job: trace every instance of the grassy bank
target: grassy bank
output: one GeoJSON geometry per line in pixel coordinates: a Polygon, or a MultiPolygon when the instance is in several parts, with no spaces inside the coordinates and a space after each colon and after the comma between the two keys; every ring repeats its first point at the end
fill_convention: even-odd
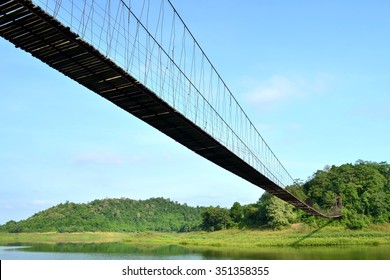
{"type": "Polygon", "coordinates": [[[268,230],[229,230],[213,232],[168,233],[156,232],[124,233],[117,232],[53,233],[0,233],[0,244],[31,243],[95,243],[118,242],[125,242],[130,244],[151,246],[156,245],[169,245],[173,244],[189,247],[199,246],[206,247],[227,247],[248,248],[268,246],[319,246],[352,245],[371,245],[390,244],[390,225],[372,227],[357,231],[346,230],[340,227],[333,227],[314,229],[310,229],[298,226],[288,229],[278,231],[268,230]]]}

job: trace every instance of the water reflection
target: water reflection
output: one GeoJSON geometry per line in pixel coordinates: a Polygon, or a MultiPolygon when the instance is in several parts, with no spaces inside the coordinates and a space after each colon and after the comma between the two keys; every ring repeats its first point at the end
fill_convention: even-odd
{"type": "Polygon", "coordinates": [[[218,258],[222,259],[226,258],[233,259],[250,259],[273,260],[373,260],[390,259],[390,246],[363,246],[359,247],[355,246],[320,247],[317,246],[313,247],[270,247],[260,248],[256,250],[230,250],[218,252],[212,250],[208,251],[207,258],[218,258]]]}
{"type": "Polygon", "coordinates": [[[79,244],[59,243],[61,244],[10,244],[11,246],[0,246],[0,259],[71,259],[75,260],[94,259],[109,259],[113,260],[134,259],[153,259],[181,260],[188,259],[193,260],[216,259],[250,259],[273,260],[372,260],[390,259],[390,245],[372,246],[367,246],[303,247],[261,247],[250,249],[224,248],[216,248],[210,247],[206,248],[192,247],[191,248],[177,245],[161,246],[138,246],[133,244],[121,243],[79,244]]]}
{"type": "Polygon", "coordinates": [[[135,246],[124,243],[113,243],[83,244],[60,243],[58,244],[33,244],[26,246],[29,244],[12,244],[12,246],[0,246],[0,259],[72,259],[76,260],[99,259],[115,260],[130,259],[180,259],[182,260],[189,259],[193,260],[198,259],[203,259],[201,255],[192,252],[192,250],[179,246],[173,245],[158,247],[135,246]]]}

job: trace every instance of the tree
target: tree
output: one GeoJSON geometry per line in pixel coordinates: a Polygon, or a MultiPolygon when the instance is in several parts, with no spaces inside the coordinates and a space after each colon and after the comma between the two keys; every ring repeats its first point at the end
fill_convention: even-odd
{"type": "Polygon", "coordinates": [[[278,229],[286,226],[293,222],[297,219],[297,215],[294,211],[294,207],[280,199],[268,193],[264,193],[260,198],[258,202],[258,219],[261,225],[268,225],[274,229],[278,229]]]}
{"type": "Polygon", "coordinates": [[[243,215],[244,217],[242,223],[242,227],[255,228],[259,227],[262,224],[260,216],[259,205],[257,204],[248,204],[243,207],[243,215]]]}
{"type": "Polygon", "coordinates": [[[4,226],[5,231],[9,232],[10,233],[19,233],[23,231],[23,226],[19,223],[18,223],[13,220],[9,220],[4,226]]]}
{"type": "Polygon", "coordinates": [[[225,229],[229,228],[232,224],[232,222],[231,218],[229,214],[229,210],[222,208],[218,206],[219,207],[208,207],[202,214],[202,228],[205,230],[209,231],[213,231],[225,229]]]}
{"type": "Polygon", "coordinates": [[[296,214],[293,210],[293,206],[274,196],[272,196],[269,200],[268,204],[266,206],[266,216],[268,220],[268,223],[272,229],[279,229],[289,225],[290,223],[294,222],[296,218],[296,214]]]}
{"type": "Polygon", "coordinates": [[[244,217],[244,213],[243,208],[239,202],[235,202],[231,208],[230,211],[230,216],[233,222],[234,222],[237,224],[241,223],[244,217]]]}

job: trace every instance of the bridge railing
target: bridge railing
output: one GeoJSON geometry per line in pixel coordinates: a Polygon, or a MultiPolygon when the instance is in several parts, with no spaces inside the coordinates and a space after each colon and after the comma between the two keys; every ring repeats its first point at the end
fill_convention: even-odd
{"type": "Polygon", "coordinates": [[[93,0],[35,0],[34,2],[50,14],[69,27],[82,38],[146,86],[162,99],[226,147],[279,186],[283,187],[292,185],[294,181],[267,144],[241,107],[211,62],[169,0],[109,0],[105,1],[93,0]]]}

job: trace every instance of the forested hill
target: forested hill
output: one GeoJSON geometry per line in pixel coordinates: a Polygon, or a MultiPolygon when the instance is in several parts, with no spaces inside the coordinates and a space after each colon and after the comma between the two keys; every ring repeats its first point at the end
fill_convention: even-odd
{"type": "MultiPolygon", "coordinates": [[[[230,209],[218,207],[191,207],[163,198],[154,198],[142,201],[125,198],[96,200],[85,204],[79,204],[67,202],[38,213],[27,219],[19,222],[11,221],[0,227],[0,231],[13,232],[45,232],[52,231],[63,232],[98,231],[180,231],[207,230],[211,231],[229,228],[257,228],[261,227],[282,228],[294,223],[305,223],[315,225],[323,223],[324,219],[314,217],[297,209],[281,200],[265,192],[256,203],[245,205],[235,202],[230,209]]],[[[359,161],[354,164],[344,164],[340,166],[328,166],[316,172],[306,181],[286,188],[294,194],[314,207],[326,210],[336,209],[340,210],[339,200],[342,200],[342,218],[333,222],[334,225],[343,225],[350,229],[359,229],[374,223],[390,223],[390,165],[385,162],[380,163],[359,161]]]]}
{"type": "Polygon", "coordinates": [[[198,230],[201,223],[201,212],[205,209],[201,207],[192,207],[174,202],[168,199],[160,198],[153,198],[145,200],[134,200],[126,198],[119,199],[107,199],[97,200],[87,203],[79,203],[66,202],[37,213],[29,218],[18,222],[11,221],[0,227],[0,231],[17,232],[70,232],[93,231],[182,231],[198,230]]]}
{"type": "Polygon", "coordinates": [[[336,196],[342,199],[343,208],[341,212],[343,216],[341,222],[343,222],[350,228],[360,228],[371,223],[390,223],[390,165],[386,162],[378,163],[358,160],[355,164],[344,164],[340,166],[326,166],[323,170],[319,170],[306,182],[292,189],[301,199],[309,201],[316,207],[323,209],[329,209],[334,205],[336,196]]]}

